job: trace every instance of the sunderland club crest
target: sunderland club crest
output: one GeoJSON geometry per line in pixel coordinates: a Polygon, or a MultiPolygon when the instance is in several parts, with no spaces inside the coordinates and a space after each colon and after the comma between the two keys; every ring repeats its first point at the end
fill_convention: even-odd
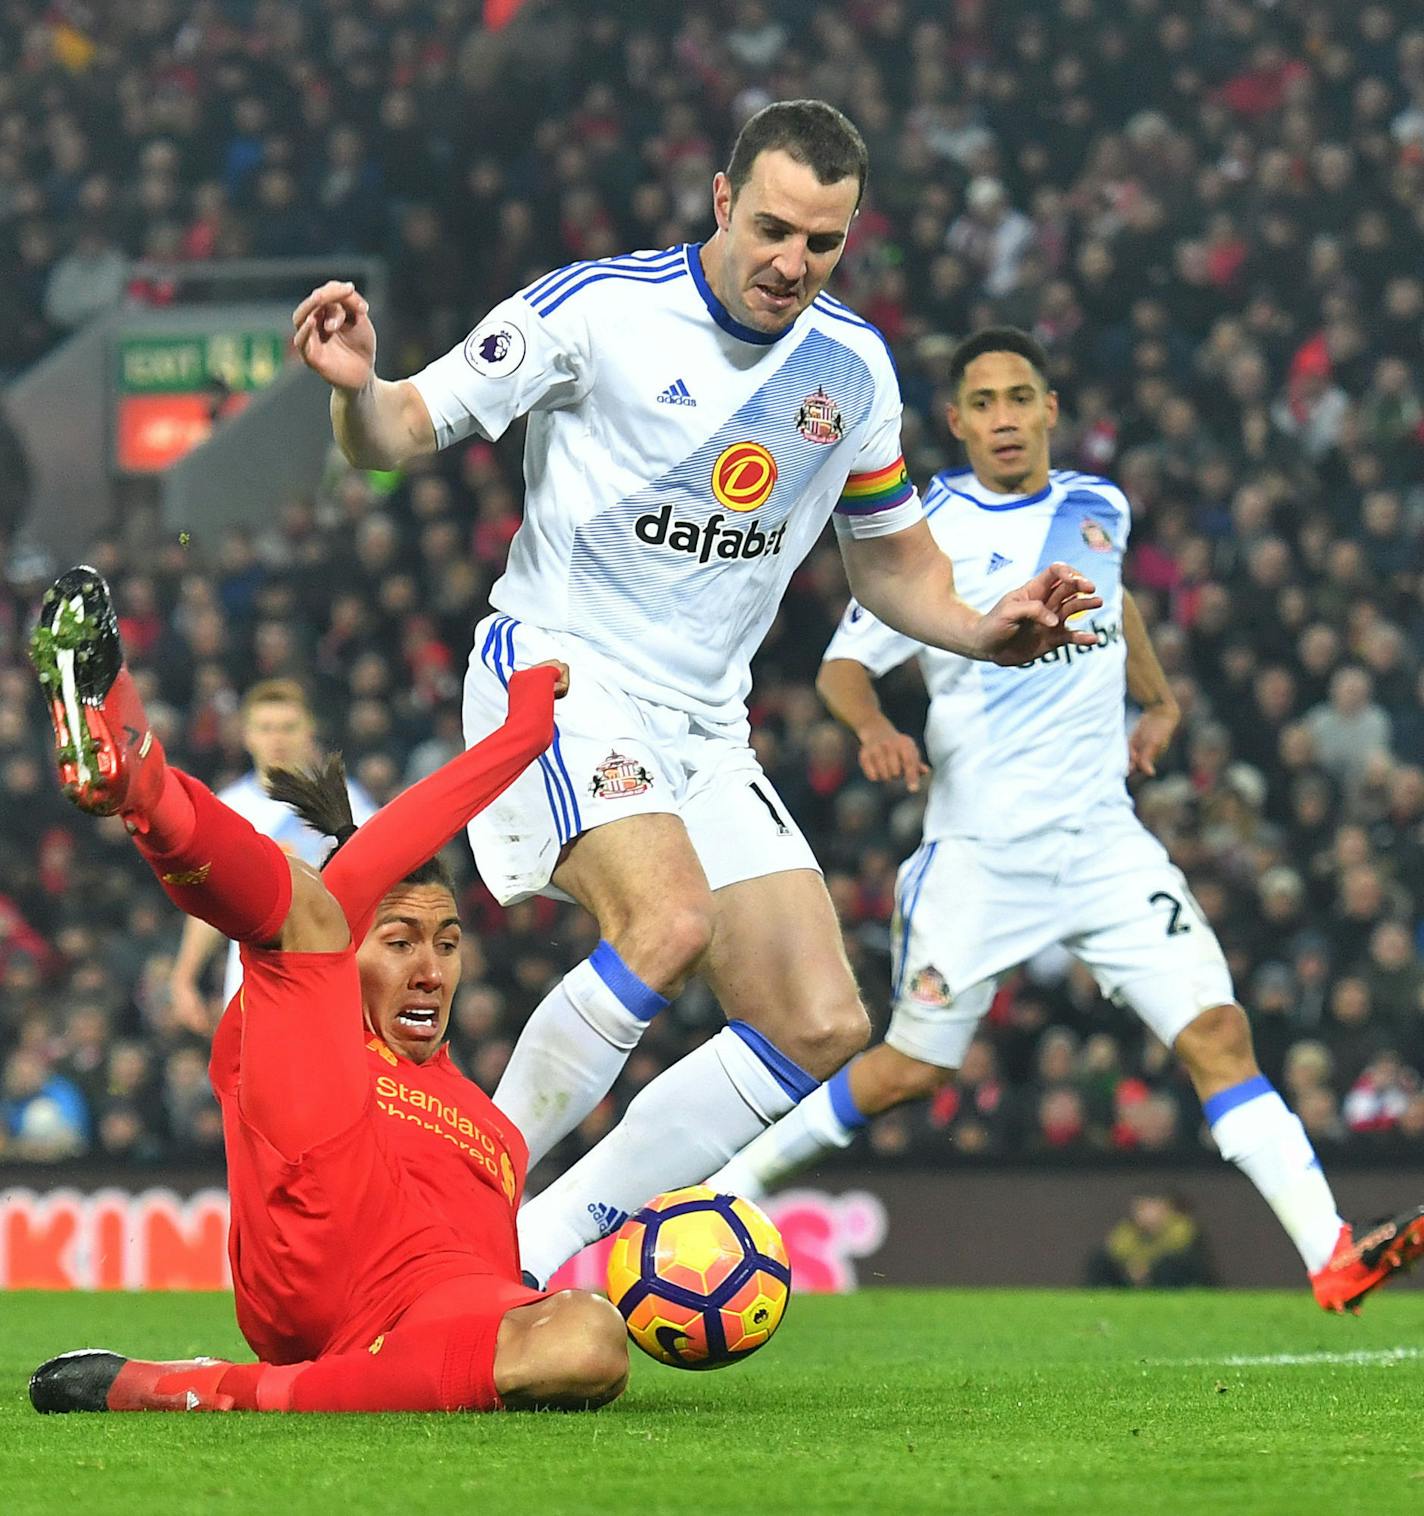
{"type": "Polygon", "coordinates": [[[1084,517],[1080,524],[1080,530],[1083,540],[1092,551],[1103,553],[1111,552],[1113,545],[1112,538],[1102,524],[1093,517],[1084,517]]]}
{"type": "Polygon", "coordinates": [[[816,391],[803,400],[798,410],[795,423],[798,431],[809,441],[822,445],[830,445],[840,441],[846,428],[839,408],[820,386],[816,391]]]}
{"type": "Polygon", "coordinates": [[[953,998],[947,982],[942,974],[932,966],[927,966],[915,975],[909,987],[910,998],[916,1002],[927,1006],[942,1007],[949,1005],[953,998]]]}
{"type": "Polygon", "coordinates": [[[589,789],[591,797],[597,799],[620,799],[645,792],[653,785],[653,776],[646,766],[635,759],[619,753],[614,749],[595,769],[589,789]]]}

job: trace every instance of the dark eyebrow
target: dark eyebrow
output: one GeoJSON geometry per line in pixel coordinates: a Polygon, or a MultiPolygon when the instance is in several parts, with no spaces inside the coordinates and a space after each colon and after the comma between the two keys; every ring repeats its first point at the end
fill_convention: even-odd
{"type": "Polygon", "coordinates": [[[1006,386],[999,390],[986,386],[978,387],[968,392],[966,399],[973,399],[981,397],[991,397],[998,393],[1012,394],[1021,391],[1036,392],[1036,387],[1031,381],[1019,381],[1006,386]]]}
{"type": "MultiPolygon", "coordinates": [[[[756,220],[766,229],[778,232],[794,232],[796,228],[774,213],[763,211],[756,214],[756,220]]],[[[843,240],[844,232],[838,229],[817,231],[812,230],[805,232],[809,241],[829,241],[834,244],[843,240]]]]}

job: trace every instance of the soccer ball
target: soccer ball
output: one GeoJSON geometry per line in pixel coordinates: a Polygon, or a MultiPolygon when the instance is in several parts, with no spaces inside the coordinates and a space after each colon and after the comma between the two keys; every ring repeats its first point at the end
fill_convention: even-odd
{"type": "Polygon", "coordinates": [[[717,1193],[705,1185],[693,1185],[657,1196],[628,1220],[615,1235],[607,1269],[608,1295],[625,1319],[630,1337],[643,1351],[664,1364],[691,1370],[716,1369],[744,1359],[768,1341],[782,1319],[790,1293],[790,1270],[786,1250],[777,1229],[759,1207],[744,1198],[717,1193]]]}

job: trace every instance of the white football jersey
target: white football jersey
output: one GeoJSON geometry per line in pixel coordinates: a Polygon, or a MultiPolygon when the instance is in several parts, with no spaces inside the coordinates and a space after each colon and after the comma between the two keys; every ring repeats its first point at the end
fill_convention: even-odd
{"type": "MultiPolygon", "coordinates": [[[[251,823],[258,832],[275,840],[283,851],[317,867],[325,859],[333,840],[309,827],[288,805],[272,798],[263,787],[255,771],[250,772],[218,792],[218,798],[251,823]]],[[[355,781],[348,780],[348,789],[354,821],[359,825],[369,819],[377,808],[368,793],[355,781]]],[[[233,941],[229,946],[224,976],[223,999],[225,1005],[236,992],[242,977],[238,945],[233,941]]]]}
{"type": "Polygon", "coordinates": [[[885,626],[853,601],[825,653],[825,659],[852,659],[878,677],[913,657],[919,661],[931,699],[924,742],[932,771],[924,832],[927,841],[950,836],[1003,841],[1057,827],[1078,828],[1093,809],[1106,803],[1126,806],[1126,644],[1123,632],[1121,567],[1130,527],[1130,507],[1122,491],[1104,478],[1055,469],[1045,490],[1030,496],[1003,496],[986,490],[969,469],[937,474],[924,495],[930,530],[953,563],[957,590],[969,605],[982,612],[1052,561],[1067,562],[1093,581],[1104,603],[1086,622],[1098,632],[1096,646],[1057,648],[1024,667],[1002,667],[928,647],[885,626]]]}
{"type": "Polygon", "coordinates": [[[613,682],[642,697],[718,723],[743,719],[752,655],[765,636],[793,572],[835,511],[838,530],[862,537],[901,531],[923,516],[901,455],[899,387],[887,349],[877,330],[823,292],[783,335],[771,337],[737,323],[708,287],[696,245],[688,245],[563,267],[498,305],[459,346],[414,376],[442,446],[474,433],[496,440],[517,416],[529,414],[524,460],[525,514],[490,602],[514,618],[580,638],[613,682]]]}

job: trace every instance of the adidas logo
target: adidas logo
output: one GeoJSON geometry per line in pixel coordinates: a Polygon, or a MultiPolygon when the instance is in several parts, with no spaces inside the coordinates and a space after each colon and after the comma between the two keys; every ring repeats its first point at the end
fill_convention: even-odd
{"type": "Polygon", "coordinates": [[[694,407],[698,404],[691,394],[684,379],[679,379],[657,395],[657,403],[684,406],[694,407]]]}
{"type": "Polygon", "coordinates": [[[995,550],[991,556],[988,563],[986,573],[992,574],[1009,565],[1011,560],[995,550]]]}
{"type": "Polygon", "coordinates": [[[600,1202],[592,1202],[587,1207],[588,1213],[592,1216],[599,1228],[601,1236],[606,1236],[615,1231],[628,1219],[627,1213],[613,1206],[600,1202]]]}

